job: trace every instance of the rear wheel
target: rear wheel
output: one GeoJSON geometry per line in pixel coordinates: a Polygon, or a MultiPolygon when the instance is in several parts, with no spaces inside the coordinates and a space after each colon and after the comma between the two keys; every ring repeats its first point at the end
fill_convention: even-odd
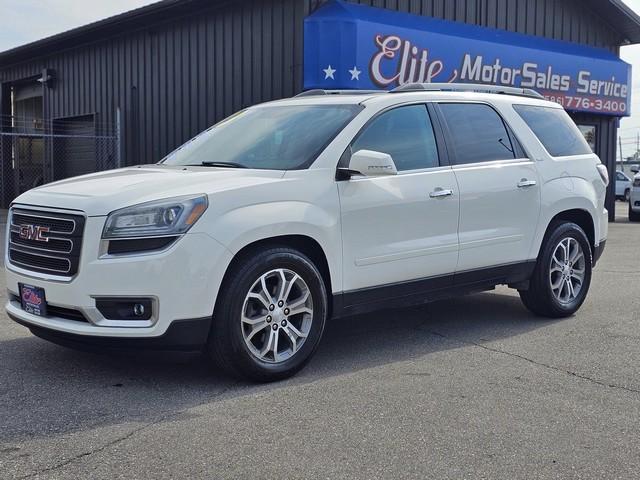
{"type": "Polygon", "coordinates": [[[630,189],[626,189],[625,191],[623,200],[628,203],[629,203],[630,199],[630,189]]]}
{"type": "Polygon", "coordinates": [[[629,203],[629,210],[628,215],[629,221],[634,222],[639,222],[640,220],[640,211],[634,211],[632,208],[631,203],[629,203]]]}
{"type": "Polygon", "coordinates": [[[585,233],[579,226],[573,223],[560,222],[551,226],[549,232],[546,236],[530,284],[530,288],[519,292],[524,305],[531,311],[537,315],[553,318],[567,317],[575,313],[584,302],[590,286],[592,270],[592,255],[590,245],[585,233]]]}
{"type": "Polygon", "coordinates": [[[217,305],[208,347],[209,353],[217,365],[231,375],[257,381],[273,381],[291,376],[305,366],[317,348],[323,332],[327,314],[327,295],[323,279],[314,264],[303,253],[287,248],[273,247],[263,251],[247,256],[238,262],[228,274],[217,305]]]}

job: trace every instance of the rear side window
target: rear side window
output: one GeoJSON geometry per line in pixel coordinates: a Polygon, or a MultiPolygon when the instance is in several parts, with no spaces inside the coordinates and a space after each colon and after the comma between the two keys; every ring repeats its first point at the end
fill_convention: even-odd
{"type": "Polygon", "coordinates": [[[426,105],[411,105],[396,108],[383,113],[373,120],[362,132],[353,143],[351,149],[352,153],[362,150],[370,150],[390,154],[399,171],[431,168],[439,165],[438,154],[434,132],[426,105]]]}
{"type": "Polygon", "coordinates": [[[514,105],[513,107],[531,129],[541,142],[550,155],[556,157],[591,154],[592,150],[577,127],[565,111],[559,108],[524,105],[514,105]]]}
{"type": "Polygon", "coordinates": [[[493,108],[487,105],[468,103],[464,104],[442,103],[439,107],[446,121],[455,152],[454,159],[455,164],[464,164],[512,159],[516,158],[516,152],[505,125],[502,119],[493,108]]]}

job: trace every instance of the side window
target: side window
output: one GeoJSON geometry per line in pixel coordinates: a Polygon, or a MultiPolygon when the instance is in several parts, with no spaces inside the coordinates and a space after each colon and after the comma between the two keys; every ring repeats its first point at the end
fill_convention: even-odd
{"type": "Polygon", "coordinates": [[[565,111],[561,108],[546,107],[529,105],[514,105],[513,107],[534,133],[551,156],[557,157],[590,154],[592,150],[581,132],[565,111]]]}
{"type": "Polygon", "coordinates": [[[520,156],[514,147],[503,120],[494,109],[487,105],[468,103],[441,103],[439,107],[446,121],[455,153],[454,160],[455,164],[464,164],[513,159],[520,156]]]}
{"type": "Polygon", "coordinates": [[[617,180],[622,181],[626,181],[628,180],[622,173],[618,172],[617,175],[617,180]]]}
{"type": "Polygon", "coordinates": [[[393,109],[378,116],[361,132],[351,146],[352,153],[362,150],[369,150],[381,152],[391,155],[399,171],[421,169],[439,166],[438,153],[434,132],[428,112],[425,105],[411,105],[393,109]]]}

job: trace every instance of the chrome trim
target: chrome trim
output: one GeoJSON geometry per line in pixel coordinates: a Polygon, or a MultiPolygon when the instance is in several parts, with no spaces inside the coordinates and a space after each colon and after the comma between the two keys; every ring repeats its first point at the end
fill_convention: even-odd
{"type": "MultiPolygon", "coordinates": [[[[58,231],[54,230],[49,230],[50,233],[65,234],[74,233],[76,229],[77,225],[75,220],[71,219],[41,215],[30,214],[28,213],[16,212],[17,215],[21,215],[38,219],[45,219],[56,220],[66,222],[70,222],[74,225],[71,232],[58,231]]],[[[13,214],[11,220],[11,226],[20,226],[20,225],[13,223],[13,214]]],[[[12,206],[12,211],[16,211],[15,210],[12,206]]]]}
{"type": "Polygon", "coordinates": [[[92,307],[89,309],[83,309],[76,307],[73,308],[80,310],[89,318],[90,313],[92,315],[91,322],[97,326],[116,328],[142,328],[154,326],[159,319],[160,307],[160,303],[159,298],[155,295],[92,295],[91,298],[95,300],[102,298],[120,298],[124,299],[133,298],[146,298],[152,300],[152,315],[150,319],[146,320],[114,320],[106,319],[96,307],[92,307]]]}
{"type": "Polygon", "coordinates": [[[5,255],[5,268],[9,271],[14,273],[31,279],[36,280],[60,283],[69,283],[76,278],[77,274],[73,276],[63,275],[59,275],[52,273],[38,272],[21,267],[10,262],[8,258],[8,249],[5,255]]]}
{"type": "MultiPolygon", "coordinates": [[[[74,245],[73,240],[65,238],[53,237],[46,237],[51,240],[64,241],[70,243],[70,247],[68,251],[55,250],[33,246],[25,245],[17,243],[9,237],[9,244],[19,246],[17,247],[29,248],[40,251],[44,251],[52,253],[68,254],[72,253],[74,245]]],[[[19,233],[13,230],[12,229],[10,233],[19,233]]]]}
{"type": "MultiPolygon", "coordinates": [[[[43,270],[50,270],[48,271],[63,273],[68,274],[71,270],[71,261],[67,258],[48,255],[22,250],[18,248],[13,247],[11,250],[26,254],[47,258],[51,258],[57,260],[62,260],[67,262],[69,266],[66,271],[48,267],[40,267],[14,260],[9,258],[11,263],[26,266],[24,267],[37,268],[43,270]]],[[[9,256],[10,258],[10,251],[9,256]]]]}
{"type": "Polygon", "coordinates": [[[452,196],[454,194],[453,190],[449,189],[439,189],[441,190],[436,189],[429,194],[430,198],[440,198],[448,196],[452,196]]]}
{"type": "Polygon", "coordinates": [[[178,235],[167,235],[148,237],[141,237],[119,238],[106,239],[102,238],[99,245],[98,259],[115,259],[131,257],[138,257],[161,254],[171,249],[181,239],[186,235],[186,233],[178,235]],[[170,243],[166,246],[160,249],[137,252],[124,253],[120,254],[108,254],[109,242],[114,241],[152,239],[155,238],[174,238],[174,241],[170,243]]]}
{"type": "MultiPolygon", "coordinates": [[[[135,295],[137,296],[122,295],[117,298],[137,298],[144,297],[152,300],[153,314],[149,320],[138,321],[134,320],[129,321],[123,320],[111,320],[105,319],[96,307],[82,307],[75,305],[62,304],[47,301],[47,304],[56,307],[69,309],[78,311],[85,316],[88,325],[106,328],[148,328],[156,325],[159,318],[160,306],[160,302],[158,297],[154,295],[135,295]]],[[[11,296],[19,297],[19,294],[10,289],[6,289],[10,294],[7,300],[23,312],[21,303],[17,300],[13,300],[11,296]]],[[[51,320],[69,322],[76,322],[78,321],[55,316],[47,316],[45,317],[38,317],[44,320],[50,319],[51,320]]],[[[113,298],[113,294],[104,296],[91,296],[92,299],[105,298],[113,298]]]]}
{"type": "Polygon", "coordinates": [[[72,215],[83,217],[86,224],[86,213],[75,210],[68,210],[19,204],[13,204],[10,208],[7,221],[8,225],[5,243],[5,265],[7,269],[19,274],[38,279],[62,282],[68,282],[74,279],[80,269],[82,249],[82,241],[78,253],[77,271],[71,276],[72,259],[68,258],[72,253],[76,245],[73,239],[67,237],[76,236],[82,237],[85,232],[78,232],[78,221],[73,218],[65,218],[57,215],[72,215]],[[17,243],[11,239],[11,233],[19,233],[20,224],[14,221],[14,215],[32,218],[36,224],[38,219],[46,221],[50,220],[63,222],[72,227],[72,231],[49,230],[49,232],[62,236],[47,237],[52,240],[69,242],[70,248],[66,251],[47,249],[44,241],[42,247],[17,243]],[[66,262],[68,266],[66,270],[35,265],[31,263],[11,259],[11,251],[43,258],[49,258],[66,262]]]}

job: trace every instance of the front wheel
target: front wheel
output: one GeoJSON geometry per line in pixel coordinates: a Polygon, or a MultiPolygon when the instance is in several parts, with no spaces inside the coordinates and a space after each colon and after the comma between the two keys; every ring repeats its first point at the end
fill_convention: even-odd
{"type": "Polygon", "coordinates": [[[592,271],[592,256],[590,244],[583,230],[576,224],[568,222],[560,222],[551,226],[545,238],[530,284],[530,288],[519,292],[524,305],[531,311],[537,315],[552,318],[558,318],[570,316],[580,308],[586,297],[590,286],[592,271]]]}
{"type": "Polygon", "coordinates": [[[316,266],[303,254],[295,250],[283,247],[271,247],[263,251],[246,256],[234,265],[226,277],[216,309],[208,346],[209,354],[217,365],[233,376],[264,382],[283,379],[294,374],[306,365],[318,346],[324,329],[327,313],[327,294],[324,282],[316,266]]]}

